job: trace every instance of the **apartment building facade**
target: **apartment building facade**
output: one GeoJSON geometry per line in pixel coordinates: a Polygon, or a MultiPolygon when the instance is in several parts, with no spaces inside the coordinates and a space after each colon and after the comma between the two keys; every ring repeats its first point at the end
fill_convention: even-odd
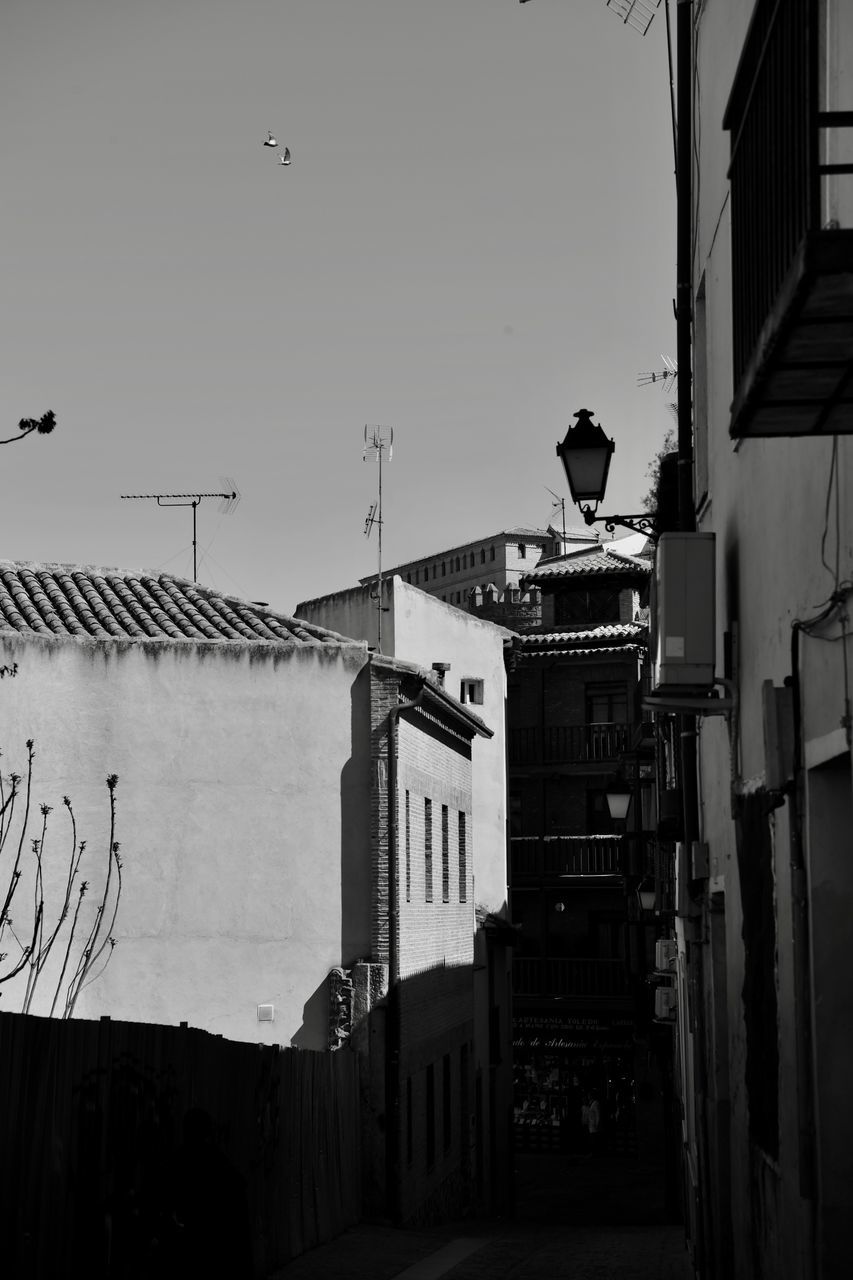
{"type": "Polygon", "coordinates": [[[853,906],[850,667],[853,653],[848,613],[853,579],[853,414],[850,353],[853,348],[853,209],[853,13],[844,0],[708,0],[679,6],[679,79],[690,78],[693,117],[678,124],[692,131],[692,162],[679,187],[679,219],[694,249],[689,287],[692,331],[694,501],[698,534],[714,534],[717,675],[729,679],[727,715],[700,714],[698,733],[698,840],[679,853],[678,961],[679,1043],[683,1081],[684,1202],[694,1263],[701,1277],[804,1279],[843,1276],[849,1271],[848,1219],[853,1197],[853,1109],[844,1066],[853,1052],[853,996],[844,976],[853,906]]]}

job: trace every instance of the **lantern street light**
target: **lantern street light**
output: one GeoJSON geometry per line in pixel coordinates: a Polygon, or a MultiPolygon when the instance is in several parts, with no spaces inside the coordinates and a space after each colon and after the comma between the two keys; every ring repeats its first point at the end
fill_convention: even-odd
{"type": "Polygon", "coordinates": [[[607,516],[598,516],[595,512],[605,493],[611,457],[615,449],[615,442],[607,437],[601,426],[593,423],[591,410],[581,409],[572,415],[579,420],[575,426],[570,426],[562,443],[557,445],[556,450],[564,468],[572,497],[588,526],[597,521],[603,521],[607,532],[613,532],[618,525],[654,538],[657,534],[655,513],[607,516]]]}
{"type": "Polygon", "coordinates": [[[614,821],[621,822],[626,821],[632,798],[632,793],[630,788],[623,780],[616,778],[606,790],[606,799],[611,817],[614,821]]]}
{"type": "Polygon", "coordinates": [[[642,880],[637,889],[637,896],[640,908],[642,914],[649,914],[654,912],[657,898],[656,887],[654,881],[651,877],[647,877],[642,880]]]}

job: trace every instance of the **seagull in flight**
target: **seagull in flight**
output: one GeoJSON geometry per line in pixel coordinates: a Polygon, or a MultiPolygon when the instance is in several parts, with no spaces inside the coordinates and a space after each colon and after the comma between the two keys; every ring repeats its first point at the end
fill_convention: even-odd
{"type": "Polygon", "coordinates": [[[263,142],[262,145],[270,147],[277,147],[278,144],[277,141],[273,135],[272,132],[268,132],[268,139],[263,142]]]}
{"type": "Polygon", "coordinates": [[[284,153],[279,155],[279,161],[280,165],[291,165],[291,155],[289,147],[285,146],[284,153]]]}

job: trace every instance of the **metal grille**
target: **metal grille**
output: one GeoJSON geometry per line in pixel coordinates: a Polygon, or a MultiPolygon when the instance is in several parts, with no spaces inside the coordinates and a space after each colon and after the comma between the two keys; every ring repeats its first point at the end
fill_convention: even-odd
{"type": "Polygon", "coordinates": [[[744,373],[803,236],[819,221],[819,180],[816,151],[816,0],[758,0],[745,43],[723,124],[731,132],[731,159],[729,175],[731,185],[734,373],[736,386],[744,373]]]}

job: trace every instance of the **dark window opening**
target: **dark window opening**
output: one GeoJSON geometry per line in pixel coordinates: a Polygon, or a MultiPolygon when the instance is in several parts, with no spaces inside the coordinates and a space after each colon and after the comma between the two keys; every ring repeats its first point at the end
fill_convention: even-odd
{"type": "Polygon", "coordinates": [[[450,899],[449,885],[450,881],[449,860],[449,813],[447,805],[442,805],[441,816],[442,862],[442,901],[447,903],[450,899]]]}
{"type": "Polygon", "coordinates": [[[428,1170],[435,1164],[435,1092],[434,1065],[430,1064],[426,1069],[426,1162],[428,1170]]]}
{"type": "Polygon", "coordinates": [[[458,813],[458,845],[459,867],[459,900],[462,904],[467,901],[467,829],[466,815],[463,811],[458,813]]]}
{"type": "Polygon", "coordinates": [[[412,1081],[411,1077],[407,1077],[406,1086],[406,1156],[407,1164],[412,1164],[413,1158],[414,1141],[413,1128],[413,1108],[412,1081]]]}
{"type": "Polygon", "coordinates": [[[745,960],[742,994],[746,1035],[746,1057],[745,1076],[747,1093],[750,1137],[772,1158],[778,1158],[779,1136],[779,1078],[778,1021],[776,978],[776,928],[775,924],[772,843],[769,822],[770,803],[766,794],[756,793],[742,798],[736,824],[736,840],[743,912],[742,934],[745,960]]]}
{"type": "Polygon", "coordinates": [[[405,894],[407,903],[411,901],[411,838],[410,815],[410,792],[406,789],[405,796],[405,894]]]}
{"type": "Polygon", "coordinates": [[[443,1142],[444,1152],[450,1151],[452,1138],[452,1120],[451,1099],[452,1095],[451,1080],[451,1059],[450,1054],[445,1054],[443,1058],[443,1103],[442,1120],[443,1142]]]}
{"type": "Polygon", "coordinates": [[[424,820],[425,824],[424,839],[425,900],[427,902],[433,902],[433,874],[432,827],[432,803],[429,798],[425,798],[424,805],[424,820]]]}
{"type": "Polygon", "coordinates": [[[589,622],[618,622],[620,618],[620,590],[612,587],[598,587],[592,588],[580,586],[556,595],[554,600],[555,620],[557,624],[577,624],[589,622]]]}

